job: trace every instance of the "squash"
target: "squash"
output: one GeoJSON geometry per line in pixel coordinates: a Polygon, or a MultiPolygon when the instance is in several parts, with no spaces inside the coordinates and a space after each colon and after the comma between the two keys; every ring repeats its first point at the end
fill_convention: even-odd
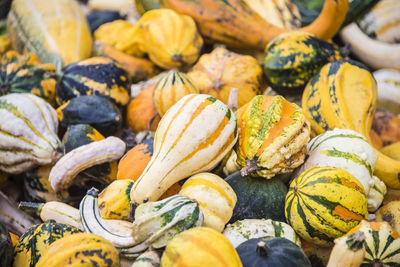
{"type": "Polygon", "coordinates": [[[160,266],[160,262],[161,260],[159,254],[154,250],[148,250],[135,259],[131,267],[158,267],[160,266]]]}
{"type": "Polygon", "coordinates": [[[240,170],[240,166],[237,163],[237,155],[235,151],[233,149],[226,161],[225,165],[223,167],[223,173],[226,175],[224,176],[228,176],[240,170]]]}
{"type": "Polygon", "coordinates": [[[254,238],[246,241],[237,247],[237,251],[244,267],[253,267],[257,266],[274,267],[311,267],[311,264],[307,257],[301,249],[301,248],[291,241],[285,238],[275,237],[263,237],[261,238],[254,238]]]}
{"type": "Polygon", "coordinates": [[[365,242],[363,248],[365,252],[363,261],[360,266],[397,266],[400,261],[400,237],[398,233],[386,222],[372,222],[362,221],[359,225],[349,231],[346,235],[347,237],[355,232],[363,232],[365,236],[365,242]]]}
{"type": "Polygon", "coordinates": [[[116,267],[120,266],[119,254],[117,249],[112,246],[112,244],[103,238],[93,234],[81,233],[80,234],[72,235],[58,240],[49,246],[48,250],[43,255],[36,265],[37,267],[58,266],[65,266],[69,265],[84,266],[112,267],[116,267]]]}
{"type": "Polygon", "coordinates": [[[153,154],[153,147],[154,139],[150,138],[137,145],[126,153],[121,159],[118,164],[117,179],[126,179],[137,180],[140,176],[150,160],[153,154]]]}
{"type": "Polygon", "coordinates": [[[50,64],[40,64],[37,56],[32,53],[22,55],[18,55],[15,51],[8,51],[0,61],[0,96],[9,93],[31,93],[40,97],[41,97],[51,104],[55,101],[55,97],[56,80],[54,77],[54,67],[50,64]]]}
{"type": "Polygon", "coordinates": [[[87,58],[91,55],[92,47],[92,39],[86,19],[77,1],[63,0],[57,0],[43,4],[42,0],[17,0],[12,3],[10,12],[8,16],[7,25],[8,32],[13,48],[17,50],[21,54],[27,50],[36,54],[42,63],[52,63],[58,72],[65,65],[87,58]]]}
{"type": "MultiPolygon", "coordinates": [[[[11,49],[11,44],[9,38],[4,34],[5,35],[0,35],[0,57],[3,57],[4,54],[11,49]]],[[[0,29],[1,31],[1,27],[0,29]]]]}
{"type": "Polygon", "coordinates": [[[379,179],[378,177],[374,176],[372,178],[374,185],[370,188],[370,192],[368,193],[367,198],[368,209],[371,213],[372,210],[374,212],[380,207],[387,192],[387,188],[384,182],[379,179]]]}
{"type": "Polygon", "coordinates": [[[200,208],[204,215],[204,221],[203,226],[210,227],[220,232],[222,232],[227,222],[231,219],[234,207],[237,201],[237,198],[235,193],[228,183],[218,176],[211,173],[200,173],[190,177],[182,186],[179,194],[194,200],[199,204],[200,208]]]}
{"type": "Polygon", "coordinates": [[[363,232],[355,232],[347,236],[342,237],[338,239],[335,239],[335,245],[333,248],[327,267],[356,267],[360,266],[364,258],[364,252],[363,247],[365,240],[365,236],[363,232]]]}
{"type": "Polygon", "coordinates": [[[236,119],[234,113],[224,104],[212,96],[201,94],[191,94],[185,96],[169,109],[169,111],[162,118],[159,124],[155,135],[153,156],[140,177],[134,185],[131,192],[131,199],[134,204],[138,204],[143,203],[146,199],[151,201],[156,200],[171,186],[175,183],[189,176],[197,173],[211,170],[228,153],[235,143],[237,138],[236,129],[236,119]]]}
{"type": "Polygon", "coordinates": [[[391,227],[398,232],[400,232],[400,200],[396,200],[398,201],[392,201],[382,206],[376,213],[377,216],[376,221],[379,222],[385,221],[389,223],[391,227]]]}
{"type": "Polygon", "coordinates": [[[257,95],[250,102],[242,107],[238,111],[238,144],[236,148],[237,156],[237,163],[242,167],[241,172],[243,176],[250,174],[254,176],[260,176],[268,179],[279,173],[286,173],[291,172],[303,163],[305,155],[306,145],[310,137],[310,128],[309,124],[301,110],[296,104],[289,102],[280,95],[274,96],[257,95]]]}
{"type": "Polygon", "coordinates": [[[290,185],[289,191],[286,197],[285,210],[285,215],[287,220],[299,236],[308,241],[321,246],[328,246],[332,244],[334,239],[343,235],[356,226],[368,215],[366,195],[362,184],[345,170],[331,167],[314,167],[307,170],[293,180],[290,185]]]}
{"type": "Polygon", "coordinates": [[[94,32],[94,36],[95,40],[105,44],[111,45],[120,51],[126,54],[134,56],[142,57],[144,54],[140,47],[140,40],[142,37],[140,33],[139,28],[134,25],[128,21],[120,19],[122,20],[116,20],[102,25],[94,32]]]}
{"type": "Polygon", "coordinates": [[[233,223],[239,220],[248,219],[270,219],[285,222],[284,208],[285,204],[285,199],[287,192],[287,188],[278,176],[268,180],[259,177],[241,176],[240,172],[236,172],[227,177],[226,181],[232,188],[236,194],[237,198],[237,203],[234,208],[232,217],[229,222],[233,223]]]}
{"type": "Polygon", "coordinates": [[[43,255],[48,249],[51,244],[56,241],[65,237],[76,234],[81,232],[80,230],[74,227],[65,224],[57,223],[53,220],[49,220],[44,223],[36,225],[31,228],[18,239],[17,243],[14,248],[14,261],[13,266],[18,267],[23,267],[28,266],[32,267],[37,266],[38,262],[43,255]]]}
{"type": "Polygon", "coordinates": [[[161,266],[166,267],[176,267],[181,265],[190,267],[201,266],[209,266],[220,267],[224,266],[237,267],[242,267],[240,259],[236,251],[227,238],[217,231],[208,227],[196,227],[183,232],[174,237],[167,245],[161,259],[161,266]]]}
{"type": "Polygon", "coordinates": [[[7,173],[16,174],[32,169],[39,165],[46,165],[54,163],[61,156],[61,143],[57,135],[58,125],[57,116],[55,110],[43,99],[32,94],[13,93],[6,95],[0,97],[0,123],[1,127],[0,136],[0,170],[7,173]]]}
{"type": "Polygon", "coordinates": [[[136,133],[147,130],[155,131],[159,122],[161,118],[158,114],[155,108],[153,100],[154,85],[144,88],[128,105],[126,112],[126,123],[128,127],[132,129],[134,133],[136,133]]]}
{"type": "Polygon", "coordinates": [[[389,188],[387,188],[387,192],[384,197],[383,204],[384,205],[385,205],[393,201],[397,201],[400,200],[400,190],[393,189],[389,188]]]}
{"type": "Polygon", "coordinates": [[[262,70],[256,59],[250,56],[242,55],[229,51],[227,49],[220,47],[216,47],[211,53],[202,55],[199,60],[188,74],[188,76],[199,91],[204,94],[209,94],[227,104],[231,88],[238,88],[238,107],[242,106],[251,100],[255,96],[261,93],[262,70]]]}
{"type": "Polygon", "coordinates": [[[130,191],[134,183],[135,182],[129,179],[123,180],[116,180],[111,183],[99,194],[98,198],[99,210],[100,208],[102,218],[106,219],[129,220],[130,202],[130,191]]]}
{"type": "Polygon", "coordinates": [[[303,239],[301,239],[301,247],[307,256],[311,263],[313,267],[326,267],[328,263],[331,252],[333,248],[333,246],[327,247],[322,247],[318,245],[308,242],[303,239]]]}
{"type": "Polygon", "coordinates": [[[378,107],[393,113],[396,114],[400,114],[400,70],[390,69],[381,69],[374,72],[373,71],[373,75],[377,83],[378,93],[378,104],[377,102],[378,107]]]}
{"type": "Polygon", "coordinates": [[[293,242],[299,246],[301,246],[301,242],[299,238],[296,234],[294,230],[286,223],[277,221],[261,219],[246,219],[242,220],[238,220],[232,224],[228,224],[223,232],[224,236],[228,238],[235,248],[244,242],[250,239],[268,236],[278,237],[282,237],[287,239],[293,242]]]}
{"type": "Polygon", "coordinates": [[[144,13],[153,9],[157,9],[161,8],[161,0],[135,0],[135,4],[136,8],[140,15],[143,15],[144,13]]]}
{"type": "Polygon", "coordinates": [[[180,68],[184,68],[193,64],[198,58],[203,44],[203,40],[197,29],[196,25],[191,17],[179,14],[171,9],[155,9],[147,12],[140,18],[135,26],[139,28],[138,33],[141,38],[139,45],[140,49],[146,52],[151,60],[158,66],[165,69],[180,68]]]}
{"type": "Polygon", "coordinates": [[[127,104],[130,98],[129,91],[129,80],[125,71],[122,67],[111,59],[106,57],[93,57],[79,62],[68,65],[63,68],[63,74],[57,85],[57,102],[60,106],[73,98],[83,95],[97,95],[105,97],[116,105],[123,106],[127,104]]]}
{"type": "Polygon", "coordinates": [[[11,237],[5,226],[1,223],[0,224],[0,265],[6,267],[10,267],[13,259],[13,244],[11,240],[11,237]]]}
{"type": "Polygon", "coordinates": [[[79,96],[71,99],[57,108],[57,114],[60,124],[64,129],[71,125],[78,124],[89,124],[105,136],[116,135],[120,130],[122,123],[122,117],[120,112],[116,105],[115,105],[104,97],[93,95],[87,96],[79,96]]]}
{"type": "Polygon", "coordinates": [[[194,87],[189,77],[185,74],[176,70],[170,70],[165,76],[158,81],[154,88],[153,97],[154,105],[158,113],[162,117],[166,113],[168,109],[184,96],[190,94],[195,94],[200,92],[194,87]]]}
{"type": "Polygon", "coordinates": [[[62,143],[66,154],[74,149],[87,144],[105,139],[105,137],[94,128],[87,124],[78,124],[74,125],[69,125],[63,137],[62,143]]]}
{"type": "Polygon", "coordinates": [[[41,202],[53,201],[58,200],[58,198],[68,197],[68,193],[67,195],[66,192],[63,192],[58,196],[51,187],[49,180],[48,182],[48,177],[52,167],[52,165],[47,166],[42,166],[30,171],[25,172],[23,176],[24,182],[24,196],[28,201],[41,202]]]}
{"type": "Polygon", "coordinates": [[[294,31],[279,35],[269,42],[265,50],[265,56],[263,62],[264,72],[269,86],[278,92],[295,94],[301,93],[307,83],[318,71],[322,66],[329,62],[342,59],[340,54],[339,47],[333,44],[317,38],[305,32],[300,32],[294,31]]]}
{"type": "Polygon", "coordinates": [[[102,25],[109,22],[122,19],[122,18],[119,12],[111,10],[91,10],[86,16],[89,25],[90,31],[91,29],[92,34],[102,25]]]}
{"type": "MultiPolygon", "coordinates": [[[[372,129],[375,131],[382,141],[382,145],[385,147],[400,142],[400,118],[394,114],[386,111],[377,111],[374,115],[372,125],[372,129]]],[[[394,153],[388,152],[392,149],[385,148],[383,154],[389,153],[386,155],[390,157],[394,153]]]]}
{"type": "MultiPolygon", "coordinates": [[[[199,26],[200,31],[203,36],[216,42],[225,44],[229,47],[253,49],[263,50],[268,43],[275,37],[280,34],[291,30],[277,27],[266,21],[244,1],[234,0],[229,0],[225,1],[221,0],[216,1],[204,0],[189,2],[182,0],[162,0],[162,6],[170,8],[182,14],[191,16],[199,26]]],[[[345,18],[348,7],[348,0],[326,0],[322,11],[318,18],[310,25],[298,29],[312,34],[321,39],[328,40],[333,37],[340,27],[345,18]]]]}

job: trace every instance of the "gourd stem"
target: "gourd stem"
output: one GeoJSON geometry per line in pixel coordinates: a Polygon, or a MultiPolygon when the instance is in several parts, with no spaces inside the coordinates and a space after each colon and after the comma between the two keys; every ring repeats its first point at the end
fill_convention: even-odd
{"type": "Polygon", "coordinates": [[[350,53],[351,44],[350,43],[346,43],[345,46],[344,46],[339,49],[340,51],[341,56],[344,58],[348,57],[350,53]]]}
{"type": "Polygon", "coordinates": [[[0,84],[0,95],[8,93],[9,89],[9,85],[7,84],[0,84]]]}
{"type": "Polygon", "coordinates": [[[31,213],[36,214],[40,216],[40,213],[45,203],[26,202],[25,202],[23,201],[19,203],[18,208],[29,213],[31,213]]]}
{"type": "Polygon", "coordinates": [[[270,249],[269,248],[265,241],[259,241],[257,244],[257,246],[256,251],[258,255],[262,257],[266,257],[269,256],[270,249]]]}
{"type": "Polygon", "coordinates": [[[373,261],[373,265],[371,266],[376,267],[383,267],[384,266],[381,260],[379,259],[374,259],[373,261]]]}
{"type": "Polygon", "coordinates": [[[260,169],[262,169],[257,165],[257,161],[255,160],[248,160],[247,158],[246,163],[246,164],[240,171],[240,172],[242,176],[246,176],[260,169]]]}

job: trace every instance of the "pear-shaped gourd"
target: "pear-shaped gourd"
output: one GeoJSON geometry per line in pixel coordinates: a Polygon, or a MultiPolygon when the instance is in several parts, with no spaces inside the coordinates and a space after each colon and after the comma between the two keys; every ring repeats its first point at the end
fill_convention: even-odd
{"type": "Polygon", "coordinates": [[[158,199],[167,189],[175,183],[194,174],[210,170],[228,153],[235,143],[237,138],[236,129],[236,119],[234,113],[222,102],[211,96],[203,94],[191,94],[185,96],[169,109],[160,122],[155,135],[153,156],[145,169],[132,188],[131,193],[131,199],[134,204],[139,204],[149,200],[153,201],[158,199]]]}

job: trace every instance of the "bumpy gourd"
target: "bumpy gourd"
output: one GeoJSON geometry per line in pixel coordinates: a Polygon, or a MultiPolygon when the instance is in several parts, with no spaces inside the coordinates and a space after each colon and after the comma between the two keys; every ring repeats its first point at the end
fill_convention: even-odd
{"type": "Polygon", "coordinates": [[[252,175],[264,177],[268,179],[279,173],[285,173],[290,172],[303,163],[305,155],[306,145],[309,140],[310,134],[310,128],[309,124],[301,110],[296,104],[289,102],[281,96],[270,96],[258,95],[250,102],[238,110],[238,144],[236,149],[237,155],[237,163],[242,167],[241,171],[243,176],[250,174],[252,175]]]}

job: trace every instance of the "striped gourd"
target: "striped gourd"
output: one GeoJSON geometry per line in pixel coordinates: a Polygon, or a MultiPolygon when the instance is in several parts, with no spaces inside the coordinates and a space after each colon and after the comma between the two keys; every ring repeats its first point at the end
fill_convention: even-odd
{"type": "Polygon", "coordinates": [[[315,167],[307,170],[292,181],[286,198],[285,209],[285,215],[287,220],[299,236],[308,241],[323,246],[327,246],[332,245],[334,239],[343,235],[351,229],[359,224],[368,215],[367,208],[367,202],[365,192],[361,183],[346,171],[341,169],[330,167],[315,167]]]}
{"type": "Polygon", "coordinates": [[[217,266],[242,267],[242,264],[236,251],[232,245],[226,237],[214,229],[207,227],[196,227],[183,232],[178,235],[169,242],[161,258],[161,266],[166,267],[191,266],[217,266]]]}
{"type": "Polygon", "coordinates": [[[40,64],[37,56],[32,53],[28,53],[23,55],[19,55],[14,51],[8,51],[0,61],[0,96],[9,93],[31,93],[43,98],[50,103],[53,103],[55,99],[55,94],[56,80],[54,77],[54,67],[50,64],[40,64]]]}
{"type": "Polygon", "coordinates": [[[160,267],[160,255],[154,250],[148,250],[142,254],[137,258],[135,260],[131,267],[160,267]]]}
{"type": "Polygon", "coordinates": [[[62,142],[64,147],[65,153],[67,153],[78,147],[97,141],[105,139],[105,137],[94,128],[87,124],[78,124],[74,125],[69,125],[63,137],[62,142]]]}
{"type": "Polygon", "coordinates": [[[44,63],[52,63],[59,72],[63,65],[69,64],[80,60],[90,56],[92,48],[92,39],[89,27],[85,17],[77,1],[65,0],[14,0],[10,12],[8,16],[7,27],[9,35],[13,48],[18,50],[22,54],[24,51],[29,50],[38,56],[40,61],[44,63]]]}
{"type": "Polygon", "coordinates": [[[252,175],[264,177],[268,179],[279,173],[285,173],[290,172],[303,163],[306,149],[306,145],[309,140],[310,134],[310,126],[300,108],[296,104],[289,102],[281,96],[270,96],[258,95],[253,98],[252,101],[242,107],[238,111],[238,144],[236,149],[237,155],[237,162],[242,168],[241,172],[243,176],[250,174],[252,175]]]}
{"type": "Polygon", "coordinates": [[[147,200],[157,200],[170,186],[179,181],[196,173],[210,170],[217,165],[220,160],[228,153],[235,143],[237,138],[236,129],[236,119],[234,113],[223,103],[215,98],[208,95],[200,94],[191,94],[184,97],[175,104],[169,110],[161,120],[159,124],[155,135],[153,155],[148,165],[132,188],[131,195],[132,203],[139,204],[147,200]]]}
{"type": "Polygon", "coordinates": [[[232,224],[228,224],[223,233],[229,240],[235,248],[247,240],[254,238],[265,237],[265,236],[282,237],[287,239],[295,243],[301,248],[301,243],[300,239],[295,232],[291,226],[283,222],[276,221],[269,219],[268,220],[262,219],[245,219],[237,221],[232,224]]]}
{"type": "Polygon", "coordinates": [[[33,226],[19,238],[14,248],[14,267],[34,267],[42,256],[42,254],[46,252],[50,245],[57,240],[61,239],[61,238],[81,232],[80,230],[72,226],[55,222],[54,220],[49,220],[45,222],[45,223],[33,226]]]}
{"type": "Polygon", "coordinates": [[[391,112],[395,114],[400,114],[400,70],[390,69],[381,69],[374,72],[373,71],[373,75],[377,83],[378,93],[378,107],[382,108],[391,112]]]}
{"type": "Polygon", "coordinates": [[[306,84],[318,70],[322,66],[329,62],[341,59],[339,49],[336,45],[317,38],[307,33],[299,31],[294,31],[277,36],[271,41],[266,48],[265,53],[265,57],[263,63],[264,70],[268,83],[273,89],[286,93],[300,93],[306,84]]]}
{"type": "Polygon", "coordinates": [[[58,124],[57,115],[53,107],[41,98],[31,94],[24,94],[14,93],[0,97],[0,170],[8,173],[17,174],[28,170],[38,165],[46,165],[54,162],[60,157],[61,143],[57,135],[58,124]]]}
{"type": "Polygon", "coordinates": [[[210,173],[199,173],[189,178],[183,185],[179,193],[180,194],[195,200],[199,205],[204,215],[204,226],[210,227],[220,232],[222,232],[227,222],[231,219],[235,205],[237,201],[237,198],[235,193],[229,184],[217,175],[210,173]]]}
{"type": "Polygon", "coordinates": [[[97,95],[105,97],[116,105],[123,106],[127,104],[130,98],[129,91],[129,80],[126,72],[121,65],[106,57],[93,57],[68,65],[63,68],[63,74],[57,86],[57,94],[56,99],[58,104],[61,105],[73,98],[83,95],[97,95]]]}
{"type": "Polygon", "coordinates": [[[187,75],[183,73],[176,70],[171,70],[165,76],[161,78],[155,86],[153,93],[153,99],[155,107],[159,115],[162,116],[166,113],[168,109],[184,96],[190,94],[194,94],[199,92],[194,86],[187,75]]]}
{"type": "Polygon", "coordinates": [[[377,266],[399,266],[400,260],[400,235],[386,222],[372,222],[362,221],[358,226],[352,229],[346,234],[347,236],[353,233],[358,231],[363,232],[366,238],[363,247],[365,252],[363,261],[360,267],[377,266]]]}
{"type": "Polygon", "coordinates": [[[51,171],[52,165],[47,166],[41,166],[32,170],[28,171],[24,173],[24,194],[25,198],[29,201],[40,202],[54,201],[58,199],[58,197],[52,188],[48,179],[50,171],[51,171]]]}
{"type": "Polygon", "coordinates": [[[99,236],[92,234],[84,233],[80,233],[63,238],[53,243],[43,255],[35,267],[64,266],[87,266],[110,267],[119,267],[120,265],[119,252],[110,242],[99,236]]]}

